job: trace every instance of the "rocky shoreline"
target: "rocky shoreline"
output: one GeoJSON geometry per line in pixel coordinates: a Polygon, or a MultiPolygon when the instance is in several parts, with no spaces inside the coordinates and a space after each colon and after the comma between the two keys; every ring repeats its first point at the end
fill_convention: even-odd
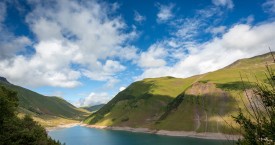
{"type": "Polygon", "coordinates": [[[147,128],[136,128],[126,127],[102,126],[94,125],[80,124],[81,126],[85,126],[85,127],[102,129],[117,130],[135,132],[146,133],[162,135],[170,136],[187,137],[200,138],[204,139],[223,140],[237,140],[242,137],[239,135],[231,135],[219,133],[213,133],[209,132],[203,133],[199,133],[191,131],[190,132],[186,131],[176,131],[158,130],[151,130],[147,128]]]}

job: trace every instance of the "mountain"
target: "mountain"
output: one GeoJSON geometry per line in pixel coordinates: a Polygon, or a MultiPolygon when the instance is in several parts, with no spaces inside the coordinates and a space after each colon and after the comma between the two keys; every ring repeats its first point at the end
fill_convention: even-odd
{"type": "Polygon", "coordinates": [[[82,110],[84,109],[79,109],[74,106],[63,99],[62,98],[53,96],[54,97],[45,96],[32,91],[22,87],[14,85],[8,82],[6,78],[2,77],[0,77],[0,86],[3,86],[9,89],[16,91],[19,98],[19,110],[20,114],[30,114],[38,121],[44,125],[54,125],[48,123],[50,122],[46,120],[51,120],[52,123],[57,120],[59,119],[59,123],[64,123],[68,121],[69,120],[79,120],[83,119],[84,116],[87,115],[87,111],[82,110]]]}
{"type": "Polygon", "coordinates": [[[103,106],[107,104],[98,104],[100,105],[96,105],[88,107],[82,107],[82,108],[91,112],[93,112],[97,111],[103,107],[103,106]]]}
{"type": "Polygon", "coordinates": [[[232,129],[228,128],[227,122],[228,123],[234,126],[235,125],[231,115],[236,115],[238,112],[238,106],[244,108],[241,97],[244,96],[244,85],[248,92],[253,85],[248,82],[254,82],[258,80],[265,81],[265,77],[266,63],[270,64],[271,68],[275,68],[271,54],[265,54],[256,57],[239,60],[228,66],[219,70],[186,78],[163,77],[159,78],[150,78],[139,81],[133,83],[124,90],[116,95],[115,97],[99,110],[85,119],[85,123],[90,124],[108,126],[116,126],[139,127],[160,130],[183,131],[208,132],[213,132],[232,133],[232,129]],[[241,81],[240,73],[243,77],[244,82],[241,81]]]}
{"type": "Polygon", "coordinates": [[[0,76],[0,82],[8,84],[10,84],[7,80],[6,78],[0,76]]]}

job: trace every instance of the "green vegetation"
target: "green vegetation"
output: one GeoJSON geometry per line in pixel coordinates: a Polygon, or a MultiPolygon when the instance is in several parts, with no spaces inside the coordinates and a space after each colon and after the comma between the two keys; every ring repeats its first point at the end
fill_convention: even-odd
{"type": "Polygon", "coordinates": [[[267,66],[268,74],[267,76],[268,84],[265,84],[257,82],[254,90],[252,96],[246,94],[246,98],[249,102],[245,109],[240,109],[238,115],[234,116],[234,120],[240,125],[240,132],[244,138],[239,140],[238,140],[237,144],[241,144],[248,145],[252,144],[254,145],[275,144],[275,85],[274,87],[275,77],[274,72],[267,66]]]}
{"type": "Polygon", "coordinates": [[[0,144],[3,145],[7,144],[10,145],[57,145],[61,143],[54,140],[49,137],[48,136],[45,129],[41,126],[32,120],[32,118],[28,115],[25,116],[21,119],[16,116],[16,112],[18,105],[18,100],[16,92],[14,92],[5,88],[4,86],[0,86],[0,111],[1,109],[0,116],[0,144]]]}
{"type": "Polygon", "coordinates": [[[109,102],[98,111],[90,116],[85,122],[87,123],[89,122],[93,123],[100,122],[101,125],[109,125],[122,124],[129,125],[130,122],[132,126],[145,126],[153,122],[158,116],[162,114],[165,110],[166,105],[175,98],[177,94],[181,93],[181,89],[189,85],[184,83],[181,79],[169,77],[163,77],[155,81],[155,79],[144,79],[146,80],[136,82],[132,84],[109,102]],[[150,120],[145,120],[148,118],[154,118],[150,120]],[[147,121],[149,123],[143,123],[147,121]]]}
{"type": "Polygon", "coordinates": [[[84,122],[89,124],[113,126],[145,127],[147,128],[161,130],[193,131],[200,132],[218,132],[234,134],[238,132],[232,130],[225,122],[225,121],[233,126],[238,126],[231,116],[238,114],[238,108],[245,108],[241,99],[244,95],[240,73],[250,79],[246,83],[249,91],[253,87],[255,87],[248,82],[256,82],[258,80],[266,81],[264,70],[266,63],[272,63],[270,67],[275,68],[271,54],[265,54],[256,57],[240,60],[225,68],[212,72],[183,79],[170,77],[154,78],[145,79],[134,83],[118,94],[109,102],[103,107],[95,113],[86,118],[84,122]]]}
{"type": "Polygon", "coordinates": [[[100,105],[96,105],[88,107],[80,107],[91,112],[95,112],[103,107],[105,104],[98,104],[100,105]]]}
{"type": "Polygon", "coordinates": [[[19,101],[19,105],[18,110],[20,113],[19,115],[29,114],[30,115],[37,121],[43,125],[48,126],[52,126],[68,122],[73,122],[73,120],[82,120],[89,112],[82,109],[79,109],[74,106],[63,99],[59,97],[52,97],[44,96],[42,95],[27,89],[12,84],[8,82],[5,78],[1,77],[0,80],[0,85],[4,86],[9,89],[14,91],[17,92],[19,101]],[[59,120],[59,123],[56,121],[55,120],[59,120]]]}

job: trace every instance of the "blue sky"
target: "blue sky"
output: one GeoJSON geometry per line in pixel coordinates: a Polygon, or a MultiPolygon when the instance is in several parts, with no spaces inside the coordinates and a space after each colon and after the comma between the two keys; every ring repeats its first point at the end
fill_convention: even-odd
{"type": "Polygon", "coordinates": [[[6,77],[10,82],[30,89],[42,94],[52,96],[60,96],[77,106],[84,106],[105,103],[126,87],[133,82],[141,79],[166,76],[187,77],[219,69],[241,58],[250,57],[268,52],[268,46],[275,50],[275,0],[196,0],[192,1],[182,0],[164,0],[160,1],[146,0],[135,1],[123,0],[93,0],[87,1],[83,0],[61,0],[57,1],[31,0],[1,0],[0,8],[0,76],[6,77]]]}

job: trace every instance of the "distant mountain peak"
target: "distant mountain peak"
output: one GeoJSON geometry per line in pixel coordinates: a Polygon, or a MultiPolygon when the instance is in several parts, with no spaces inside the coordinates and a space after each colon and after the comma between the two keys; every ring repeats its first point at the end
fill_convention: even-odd
{"type": "Polygon", "coordinates": [[[1,77],[0,75],[0,82],[2,82],[10,84],[10,82],[8,82],[8,81],[5,77],[1,77]]]}

